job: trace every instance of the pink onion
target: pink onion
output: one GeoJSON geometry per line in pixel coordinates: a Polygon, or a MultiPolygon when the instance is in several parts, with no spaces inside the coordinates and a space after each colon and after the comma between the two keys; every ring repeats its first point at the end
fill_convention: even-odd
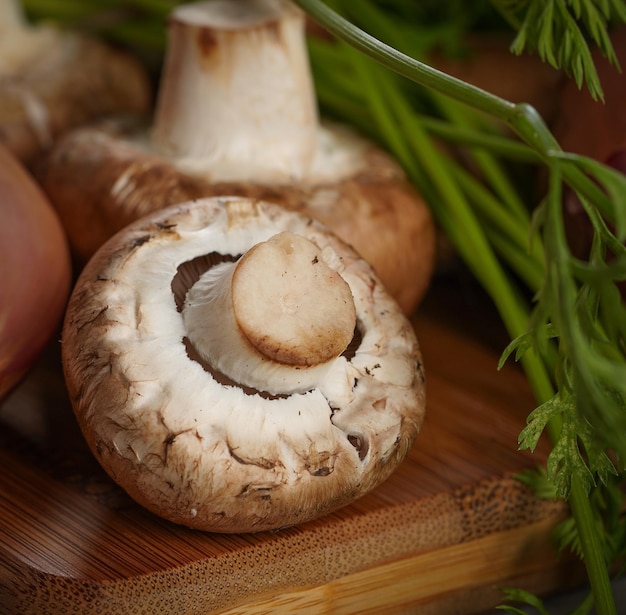
{"type": "Polygon", "coordinates": [[[66,304],[71,283],[71,264],[65,236],[55,212],[33,178],[7,149],[0,145],[0,211],[2,215],[0,227],[0,271],[2,279],[0,286],[0,399],[4,398],[28,371],[58,327],[66,304]]]}

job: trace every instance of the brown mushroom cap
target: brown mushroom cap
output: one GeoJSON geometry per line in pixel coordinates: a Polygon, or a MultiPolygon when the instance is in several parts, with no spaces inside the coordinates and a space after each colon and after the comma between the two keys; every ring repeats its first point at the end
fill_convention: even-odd
{"type": "MultiPolygon", "coordinates": [[[[63,331],[63,361],[67,383],[78,420],[89,445],[105,469],[140,504],[171,521],[204,530],[222,532],[252,532],[283,527],[314,519],[349,503],[386,479],[406,454],[418,432],[424,413],[424,382],[419,348],[412,326],[370,268],[356,253],[319,223],[275,205],[243,198],[211,198],[171,207],[139,220],[109,240],[82,271],[70,301],[63,331]],[[237,384],[234,373],[223,375],[196,355],[185,327],[185,295],[213,268],[234,264],[254,246],[286,231],[315,244],[326,265],[339,274],[351,291],[357,327],[349,348],[327,362],[327,366],[304,391],[270,392],[237,384]]],[[[280,365],[296,374],[306,367],[280,365]]]]}
{"type": "Polygon", "coordinates": [[[112,114],[147,114],[150,108],[152,94],[147,72],[140,62],[126,52],[84,35],[47,26],[31,26],[17,22],[10,26],[3,24],[0,47],[0,142],[25,164],[29,165],[65,131],[112,114]]]}
{"type": "Polygon", "coordinates": [[[73,131],[58,140],[39,172],[38,179],[57,210],[68,235],[73,254],[78,263],[84,264],[109,237],[143,215],[186,200],[225,195],[237,195],[274,202],[322,222],[373,266],[382,282],[406,313],[411,313],[422,299],[428,287],[434,268],[436,235],[434,222],[428,206],[411,185],[397,162],[384,152],[346,127],[327,122],[322,125],[323,151],[330,156],[327,164],[335,173],[315,173],[305,181],[283,184],[213,181],[186,173],[148,149],[145,126],[123,120],[106,122],[99,125],[73,131]]]}

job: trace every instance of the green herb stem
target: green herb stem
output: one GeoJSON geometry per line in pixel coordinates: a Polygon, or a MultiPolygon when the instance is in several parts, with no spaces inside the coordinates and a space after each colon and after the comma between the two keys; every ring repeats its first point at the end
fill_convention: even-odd
{"type": "Polygon", "coordinates": [[[532,149],[522,142],[505,136],[486,133],[464,125],[456,125],[444,120],[423,116],[422,122],[425,129],[431,134],[447,142],[466,146],[470,148],[478,148],[487,150],[496,155],[518,162],[539,164],[543,159],[532,149]]]}
{"type": "Polygon", "coordinates": [[[594,600],[597,613],[609,615],[617,615],[616,605],[607,569],[607,565],[600,547],[601,543],[588,494],[582,486],[578,475],[573,475],[569,500],[580,539],[581,550],[594,600]]]}
{"type": "MultiPolygon", "coordinates": [[[[448,174],[456,178],[462,191],[471,199],[475,213],[481,217],[480,225],[489,225],[492,230],[488,235],[495,247],[501,247],[498,251],[502,258],[513,265],[512,269],[522,278],[529,288],[536,290],[540,288],[544,277],[544,258],[540,243],[536,237],[533,241],[529,236],[528,230],[531,224],[528,219],[525,224],[521,224],[515,215],[511,215],[509,211],[501,206],[501,202],[465,169],[459,165],[448,163],[448,174]]],[[[441,160],[445,164],[447,160],[441,160]]]]}
{"type": "MultiPolygon", "coordinates": [[[[475,165],[477,174],[483,177],[501,199],[504,210],[509,214],[517,214],[518,220],[525,229],[528,225],[529,215],[526,207],[504,172],[500,161],[495,157],[491,151],[484,149],[471,150],[472,158],[471,165],[475,165]]],[[[472,127],[478,132],[493,132],[495,127],[493,122],[486,121],[483,116],[451,99],[436,93],[433,94],[437,107],[449,121],[451,125],[472,127]]]]}

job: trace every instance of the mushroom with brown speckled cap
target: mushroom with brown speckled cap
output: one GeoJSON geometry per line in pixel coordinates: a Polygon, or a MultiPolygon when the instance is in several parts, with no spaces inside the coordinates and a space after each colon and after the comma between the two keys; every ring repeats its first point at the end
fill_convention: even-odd
{"type": "Polygon", "coordinates": [[[275,202],[323,222],[367,260],[407,313],[416,308],[428,286],[435,259],[435,232],[431,212],[407,180],[400,166],[378,147],[345,127],[319,120],[304,35],[304,15],[294,5],[283,0],[215,0],[176,7],[168,23],[168,44],[153,125],[143,126],[117,121],[73,132],[56,145],[39,179],[60,214],[77,260],[84,263],[107,238],[138,217],[165,206],[204,196],[239,195],[275,202]]]}
{"type": "Polygon", "coordinates": [[[78,421],[94,454],[111,476],[139,503],[166,519],[194,528],[218,532],[253,532],[293,525],[317,518],[353,501],[386,479],[406,455],[420,428],[425,408],[425,387],[419,347],[412,326],[366,262],[318,222],[270,203],[235,197],[213,198],[170,207],[137,221],[110,239],[84,267],[71,298],[63,330],[63,362],[67,384],[78,421]]]}
{"type": "Polygon", "coordinates": [[[141,63],[128,53],[88,36],[46,24],[30,25],[25,18],[17,0],[1,0],[0,5],[0,142],[24,164],[31,165],[41,153],[47,150],[61,134],[68,130],[111,114],[131,114],[146,115],[149,111],[152,93],[146,70],[141,63]]]}

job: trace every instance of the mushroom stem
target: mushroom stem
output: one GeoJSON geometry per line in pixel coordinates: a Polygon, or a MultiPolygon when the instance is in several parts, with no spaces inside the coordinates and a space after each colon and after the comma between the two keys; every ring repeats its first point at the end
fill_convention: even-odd
{"type": "Polygon", "coordinates": [[[330,263],[340,262],[331,250],[320,250],[314,243],[302,236],[284,231],[253,247],[236,263],[223,263],[208,270],[188,292],[183,311],[183,316],[189,340],[201,357],[214,368],[237,383],[273,394],[287,394],[306,391],[316,386],[352,340],[356,323],[356,311],[351,291],[347,283],[330,263]]]}
{"type": "Polygon", "coordinates": [[[0,35],[6,35],[10,30],[22,29],[26,27],[26,22],[21,5],[17,0],[3,0],[0,3],[0,35]]]}
{"type": "Polygon", "coordinates": [[[224,181],[237,180],[291,181],[299,179],[307,173],[315,155],[318,126],[317,108],[304,37],[304,17],[300,10],[284,0],[214,0],[181,6],[174,10],[169,22],[168,45],[155,116],[153,145],[160,154],[174,159],[180,168],[224,181]]]}
{"type": "Polygon", "coordinates": [[[50,53],[59,38],[59,32],[56,28],[49,26],[40,26],[34,27],[29,24],[24,14],[20,3],[15,0],[0,0],[0,78],[7,79],[8,84],[12,78],[21,74],[29,63],[33,63],[50,53]]]}

